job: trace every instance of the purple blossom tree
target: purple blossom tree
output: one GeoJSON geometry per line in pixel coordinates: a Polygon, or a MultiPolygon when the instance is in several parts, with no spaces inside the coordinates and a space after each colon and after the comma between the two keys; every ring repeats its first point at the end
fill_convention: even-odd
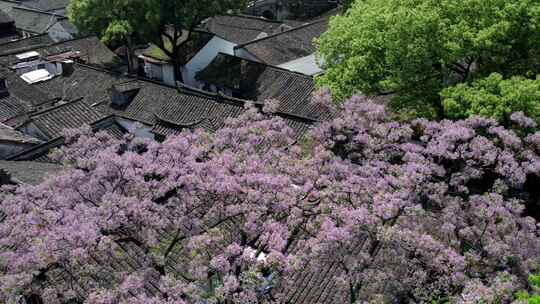
{"type": "MultiPolygon", "coordinates": [[[[69,145],[53,155],[67,166],[65,172],[37,186],[4,187],[1,207],[6,216],[0,226],[0,301],[11,303],[22,299],[56,303],[227,303],[287,303],[287,289],[298,287],[298,272],[328,270],[326,279],[336,284],[333,293],[335,304],[374,301],[423,302],[446,299],[453,303],[509,302],[516,290],[528,287],[527,276],[540,267],[539,197],[540,171],[540,135],[520,113],[515,116],[516,123],[524,122],[518,131],[504,129],[494,121],[477,117],[462,121],[400,123],[386,120],[385,107],[354,96],[333,120],[318,126],[301,145],[295,141],[293,132],[280,118],[270,118],[249,106],[241,118],[229,121],[218,133],[187,132],[161,143],[133,138],[115,140],[104,134],[93,135],[87,130],[72,131],[67,137],[69,145]]],[[[314,98],[329,99],[324,91],[314,98]]]]}

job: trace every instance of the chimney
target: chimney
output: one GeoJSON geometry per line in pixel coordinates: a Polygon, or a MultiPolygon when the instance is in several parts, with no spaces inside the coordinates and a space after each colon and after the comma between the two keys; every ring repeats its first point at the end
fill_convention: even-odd
{"type": "Polygon", "coordinates": [[[8,172],[3,169],[0,169],[0,186],[7,185],[12,185],[14,184],[12,180],[11,176],[8,172]]]}
{"type": "Polygon", "coordinates": [[[7,82],[6,78],[2,76],[0,79],[0,98],[4,98],[9,96],[10,94],[7,86],[7,82]]]}
{"type": "Polygon", "coordinates": [[[74,61],[72,60],[65,60],[61,62],[61,70],[62,76],[71,76],[71,75],[74,71],[74,61]]]}

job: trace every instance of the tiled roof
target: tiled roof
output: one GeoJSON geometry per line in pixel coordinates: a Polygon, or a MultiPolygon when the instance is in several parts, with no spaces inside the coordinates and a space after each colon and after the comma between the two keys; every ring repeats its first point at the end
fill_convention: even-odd
{"type": "Polygon", "coordinates": [[[28,118],[28,114],[44,103],[50,100],[49,95],[29,85],[17,75],[13,72],[9,71],[3,75],[6,79],[9,95],[4,97],[0,98],[0,122],[11,126],[15,126],[28,118]]]}
{"type": "Polygon", "coordinates": [[[32,85],[35,88],[43,92],[48,92],[51,97],[60,98],[67,100],[72,100],[84,97],[88,97],[86,101],[91,104],[98,102],[109,96],[108,90],[112,87],[113,84],[127,81],[131,79],[118,74],[79,64],[75,64],[72,74],[55,77],[50,80],[32,85]]]}
{"type": "Polygon", "coordinates": [[[12,32],[7,31],[9,32],[0,33],[0,45],[6,43],[7,43],[20,39],[21,36],[15,31],[10,31],[12,32]]]}
{"type": "Polygon", "coordinates": [[[30,8],[42,11],[52,11],[56,10],[65,9],[68,5],[70,1],[71,0],[28,0],[21,3],[23,5],[30,8]]]}
{"type": "Polygon", "coordinates": [[[209,65],[209,66],[197,74],[196,78],[205,82],[238,91],[244,99],[263,102],[269,99],[275,99],[280,101],[280,107],[278,111],[289,114],[311,117],[315,119],[323,119],[328,117],[328,113],[322,107],[313,105],[311,101],[312,94],[315,88],[314,81],[312,77],[236,57],[220,53],[209,65]]]}
{"type": "Polygon", "coordinates": [[[248,42],[257,38],[261,33],[265,33],[268,35],[281,31],[284,27],[289,28],[286,24],[281,22],[258,17],[243,15],[223,15],[210,18],[201,26],[208,32],[213,33],[233,43],[240,44],[248,42]]]}
{"type": "MultiPolygon", "coordinates": [[[[84,299],[88,296],[89,287],[106,286],[112,283],[121,283],[110,274],[122,270],[132,274],[144,268],[147,260],[147,253],[133,242],[126,241],[117,243],[115,254],[103,254],[92,256],[89,261],[91,265],[90,269],[96,269],[91,275],[82,277],[75,275],[79,270],[65,269],[59,269],[49,272],[46,284],[50,287],[69,285],[77,297],[84,299]]],[[[347,294],[336,292],[340,290],[331,279],[337,270],[335,263],[329,263],[316,270],[306,269],[299,270],[293,278],[293,283],[285,286],[276,285],[273,291],[281,294],[286,298],[280,303],[301,304],[340,304],[348,301],[347,294]]],[[[183,244],[178,244],[168,256],[165,262],[166,271],[180,279],[180,273],[184,275],[189,271],[186,267],[190,254],[183,244]]],[[[156,294],[160,285],[160,276],[156,273],[149,273],[148,282],[142,287],[147,294],[152,295],[156,294]]],[[[238,237],[233,223],[223,222],[224,239],[231,241],[238,237]]],[[[169,240],[173,237],[171,233],[166,231],[158,231],[157,235],[159,239],[169,240]]],[[[260,303],[278,303],[271,301],[264,301],[260,303]]]]}
{"type": "Polygon", "coordinates": [[[74,24],[71,23],[69,19],[60,19],[57,23],[60,25],[65,32],[70,34],[73,35],[73,36],[78,34],[79,32],[77,28],[74,24]]]}
{"type": "Polygon", "coordinates": [[[15,40],[19,39],[21,37],[20,36],[16,29],[14,20],[5,12],[1,10],[0,11],[0,44],[1,44],[15,40]]]}
{"type": "MultiPolygon", "coordinates": [[[[8,158],[8,160],[19,161],[35,161],[52,163],[54,161],[49,158],[48,155],[52,149],[61,147],[64,143],[64,137],[58,137],[41,144],[33,147],[19,153],[8,158]]],[[[103,131],[118,139],[122,138],[127,131],[117,123],[114,116],[108,116],[89,124],[94,132],[98,132],[103,131]]]]}
{"type": "MultiPolygon", "coordinates": [[[[144,269],[144,266],[148,260],[147,252],[134,242],[130,241],[117,242],[114,254],[97,254],[90,257],[88,261],[90,267],[88,268],[95,270],[85,276],[72,276],[79,273],[80,269],[62,269],[58,268],[51,271],[47,274],[45,285],[52,288],[69,284],[69,288],[74,292],[74,295],[82,299],[88,297],[88,290],[97,286],[108,286],[112,283],[116,284],[121,283],[116,276],[110,275],[120,270],[124,270],[128,273],[132,273],[144,269]]],[[[190,253],[184,241],[173,247],[171,252],[164,262],[165,270],[177,278],[189,271],[185,265],[190,257],[190,253]]],[[[147,272],[149,281],[142,286],[147,295],[157,295],[160,284],[160,278],[159,274],[151,271],[147,272]]],[[[238,238],[238,234],[229,220],[221,224],[227,233],[224,233],[223,238],[228,241],[238,238]]],[[[158,239],[169,240],[174,237],[172,233],[167,231],[156,231],[158,239]]],[[[128,235],[129,231],[124,233],[128,235]]]]}
{"type": "Polygon", "coordinates": [[[60,172],[63,168],[61,165],[57,164],[39,162],[31,161],[0,161],[0,171],[3,171],[10,175],[11,179],[17,183],[38,184],[42,182],[45,178],[49,177],[53,174],[60,172]]]}
{"type": "Polygon", "coordinates": [[[6,13],[2,11],[0,11],[0,24],[9,24],[14,22],[14,20],[6,13]]]}
{"type": "Polygon", "coordinates": [[[26,51],[26,50],[44,46],[49,45],[53,43],[52,39],[50,38],[48,34],[39,34],[41,35],[30,36],[32,37],[16,40],[17,41],[7,42],[0,45],[0,56],[16,53],[21,53],[26,51]]]}
{"type": "Polygon", "coordinates": [[[15,96],[29,105],[33,106],[37,106],[42,104],[45,102],[50,101],[53,97],[46,92],[44,92],[32,86],[30,86],[15,73],[11,72],[6,74],[7,83],[10,94],[15,96]]]}
{"type": "Polygon", "coordinates": [[[21,38],[21,36],[15,31],[10,32],[8,31],[9,32],[0,33],[0,45],[2,44],[11,42],[17,40],[21,38]]]}
{"type": "Polygon", "coordinates": [[[30,106],[16,97],[12,95],[5,97],[0,99],[0,122],[5,123],[12,126],[17,124],[16,122],[12,121],[14,118],[22,116],[29,112],[31,110],[30,106]]]}
{"type": "MultiPolygon", "coordinates": [[[[66,76],[59,76],[47,81],[39,83],[32,86],[44,92],[50,92],[51,97],[61,97],[65,100],[73,100],[79,98],[84,98],[83,102],[90,108],[106,115],[113,114],[117,116],[140,122],[153,127],[158,121],[165,121],[181,127],[195,128],[200,127],[210,131],[214,131],[222,127],[224,120],[228,117],[233,117],[242,112],[245,101],[187,88],[180,89],[145,80],[136,80],[114,73],[83,65],[75,64],[73,74],[66,76]],[[130,102],[120,108],[112,106],[110,89],[113,85],[119,88],[139,88],[137,93],[130,102]]],[[[288,116],[311,124],[317,121],[312,118],[305,118],[301,115],[296,113],[282,113],[284,118],[288,119],[288,116]]],[[[302,126],[294,129],[302,130],[302,126]]]]}
{"type": "Polygon", "coordinates": [[[38,144],[42,143],[41,141],[35,138],[20,132],[3,124],[0,123],[0,141],[7,141],[20,143],[31,144],[38,144]]]}
{"type": "MultiPolygon", "coordinates": [[[[191,33],[190,41],[185,42],[182,47],[179,51],[179,63],[184,64],[190,61],[200,50],[204,48],[207,44],[214,36],[213,34],[203,31],[197,30],[191,33]]],[[[169,56],[164,53],[160,48],[153,44],[150,44],[150,46],[143,50],[139,51],[144,57],[148,57],[160,61],[170,61],[169,56]]],[[[184,37],[180,39],[179,43],[183,43],[188,35],[186,30],[183,34],[184,37]]]]}
{"type": "Polygon", "coordinates": [[[183,128],[182,127],[172,123],[163,121],[157,121],[151,131],[152,133],[166,137],[173,136],[180,134],[183,128]]]}
{"type": "Polygon", "coordinates": [[[67,19],[66,17],[59,15],[45,12],[33,9],[21,7],[13,7],[10,13],[10,17],[15,21],[17,29],[18,28],[25,31],[38,34],[47,32],[50,27],[54,25],[58,21],[63,19],[67,19]]]}
{"type": "MultiPolygon", "coordinates": [[[[114,73],[98,69],[83,65],[75,64],[73,73],[68,76],[62,76],[56,77],[48,81],[39,83],[33,86],[58,98],[65,94],[64,99],[69,100],[86,97],[85,101],[91,108],[104,114],[114,114],[118,116],[144,123],[148,125],[153,125],[157,122],[156,115],[169,111],[163,109],[167,107],[170,102],[185,101],[185,106],[191,105],[191,99],[197,99],[204,103],[207,99],[194,96],[191,94],[182,94],[178,92],[178,89],[150,81],[140,80],[136,80],[114,73]],[[111,105],[110,90],[113,85],[119,88],[125,87],[130,88],[136,87],[139,88],[138,92],[128,104],[121,108],[116,108],[111,105]]],[[[191,119],[196,119],[199,114],[195,113],[191,113],[187,110],[186,115],[191,119]]],[[[199,107],[200,111],[199,113],[205,110],[199,107]]],[[[186,121],[181,120],[182,124],[186,121]]]]}
{"type": "Polygon", "coordinates": [[[48,155],[52,149],[58,148],[64,144],[64,137],[60,137],[32,147],[26,150],[20,152],[14,155],[10,156],[7,160],[12,161],[32,161],[50,163],[55,163],[48,155]]]}
{"type": "Polygon", "coordinates": [[[83,99],[73,101],[63,104],[32,115],[29,122],[34,123],[40,131],[41,131],[50,139],[62,136],[64,130],[68,129],[81,127],[84,123],[89,125],[99,120],[105,116],[101,113],[87,104],[83,99]]]}
{"type": "Polygon", "coordinates": [[[111,108],[110,90],[113,85],[121,85],[124,83],[136,81],[131,78],[123,76],[120,74],[80,64],[75,64],[73,71],[70,75],[59,76],[47,81],[35,84],[34,87],[44,92],[48,92],[54,97],[66,100],[72,100],[83,98],[85,103],[91,108],[104,114],[114,114],[152,125],[155,121],[154,114],[155,110],[159,108],[160,104],[159,100],[170,98],[177,94],[175,89],[153,83],[152,82],[140,81],[141,88],[135,98],[126,106],[121,109],[111,108]]]}
{"type": "MultiPolygon", "coordinates": [[[[69,77],[56,77],[45,83],[40,83],[29,85],[13,71],[6,68],[17,62],[15,55],[20,53],[16,51],[8,55],[0,56],[0,65],[2,65],[7,82],[9,96],[0,99],[0,122],[14,126],[19,124],[27,118],[24,114],[43,109],[46,103],[51,103],[58,99],[73,100],[81,97],[90,96],[94,99],[98,98],[97,92],[101,92],[104,96],[106,90],[110,88],[111,84],[120,81],[113,78],[126,80],[117,74],[107,73],[90,68],[78,69],[69,77]]],[[[86,37],[58,43],[53,43],[45,47],[29,48],[38,52],[43,57],[71,51],[81,51],[82,59],[89,60],[91,64],[118,67],[119,59],[95,37],[86,37]]],[[[47,36],[38,36],[40,41],[50,41],[47,36]]],[[[18,44],[18,41],[10,44],[18,44]]]]}
{"type": "Polygon", "coordinates": [[[152,126],[156,121],[156,114],[166,101],[177,98],[178,92],[176,89],[155,83],[146,81],[138,81],[141,88],[132,101],[124,108],[120,110],[111,110],[109,104],[109,98],[107,98],[107,102],[100,107],[106,111],[111,111],[119,116],[144,123],[152,126]],[[107,106],[107,110],[103,108],[107,106]]]}
{"type": "Polygon", "coordinates": [[[0,10],[9,14],[13,7],[20,6],[20,1],[8,0],[0,0],[0,10]]]}
{"type": "MultiPolygon", "coordinates": [[[[45,35],[41,35],[39,41],[37,38],[33,41],[34,45],[25,46],[25,39],[20,41],[23,46],[20,48],[7,47],[5,52],[2,45],[0,45],[0,64],[6,65],[10,65],[17,62],[15,55],[32,50],[38,52],[43,57],[60,54],[70,51],[77,51],[81,53],[80,59],[88,64],[105,68],[118,69],[123,65],[122,61],[106,46],[95,36],[91,36],[73,39],[65,41],[54,43],[45,35]]],[[[13,42],[8,45],[16,44],[19,42],[13,42]]]]}
{"type": "Polygon", "coordinates": [[[243,48],[260,60],[271,65],[278,65],[303,57],[313,54],[316,50],[314,43],[314,39],[319,37],[328,29],[328,19],[321,19],[308,24],[297,27],[287,31],[256,40],[236,46],[235,48],[243,48]]]}
{"type": "MultiPolygon", "coordinates": [[[[156,113],[159,124],[154,128],[153,132],[161,135],[169,135],[166,133],[178,133],[182,128],[193,129],[201,128],[211,132],[216,131],[224,126],[226,119],[237,117],[244,111],[244,105],[248,101],[229,97],[219,94],[215,94],[199,91],[185,87],[180,89],[184,94],[178,95],[175,99],[170,99],[163,103],[160,111],[156,113]]],[[[281,117],[294,131],[298,138],[305,134],[309,128],[318,122],[317,120],[285,113],[276,113],[275,115],[281,117]]]]}
{"type": "Polygon", "coordinates": [[[317,269],[307,269],[299,271],[294,275],[292,284],[277,287],[276,291],[283,295],[285,299],[284,303],[307,304],[338,304],[345,303],[349,296],[345,294],[341,294],[336,290],[341,290],[332,279],[338,269],[336,263],[329,262],[317,269]]]}
{"type": "Polygon", "coordinates": [[[176,98],[165,101],[160,110],[156,115],[160,120],[178,125],[185,128],[193,129],[202,128],[209,132],[213,132],[223,127],[225,120],[228,118],[236,117],[243,112],[243,104],[232,102],[223,98],[199,95],[193,94],[177,94],[176,98]]]}
{"type": "Polygon", "coordinates": [[[87,64],[94,65],[105,68],[115,69],[123,65],[120,59],[106,46],[95,36],[88,36],[90,37],[78,38],[61,42],[51,45],[48,47],[37,50],[38,52],[50,55],[59,54],[66,51],[77,51],[81,52],[81,59],[87,64]]]}

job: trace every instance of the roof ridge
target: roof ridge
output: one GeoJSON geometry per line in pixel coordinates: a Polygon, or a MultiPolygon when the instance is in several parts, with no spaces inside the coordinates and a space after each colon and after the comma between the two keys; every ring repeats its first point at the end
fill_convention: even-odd
{"type": "Polygon", "coordinates": [[[239,60],[243,60],[252,63],[262,65],[268,67],[272,69],[281,71],[285,73],[291,74],[303,77],[308,79],[312,79],[313,81],[313,76],[307,75],[301,73],[296,71],[292,71],[284,68],[273,65],[268,64],[266,63],[253,60],[244,58],[221,52],[218,52],[218,56],[221,54],[230,57],[238,58],[239,60]]]}
{"type": "Polygon", "coordinates": [[[14,43],[28,40],[36,38],[42,36],[48,36],[48,33],[42,33],[40,34],[39,34],[27,37],[20,39],[9,41],[5,42],[0,44],[0,46],[8,45],[14,43]]]}
{"type": "Polygon", "coordinates": [[[12,155],[5,160],[10,161],[17,161],[18,158],[24,155],[26,155],[33,152],[39,151],[45,148],[47,152],[50,148],[57,147],[63,144],[65,140],[64,136],[60,136],[49,140],[44,142],[44,143],[33,146],[28,149],[24,150],[12,155]]]}
{"type": "MultiPolygon", "coordinates": [[[[80,97],[73,100],[69,101],[65,103],[61,103],[61,104],[44,109],[31,114],[30,116],[30,120],[33,120],[34,117],[38,116],[57,109],[62,107],[74,104],[81,101],[85,99],[85,97],[80,97]]],[[[83,103],[84,104],[86,105],[87,104],[83,103]]]]}
{"type": "Polygon", "coordinates": [[[126,78],[126,80],[118,84],[134,81],[140,81],[144,83],[150,83],[156,85],[173,89],[177,89],[177,86],[169,85],[165,83],[155,80],[137,75],[133,75],[127,74],[117,71],[110,70],[102,67],[76,62],[75,61],[73,65],[94,70],[100,72],[106,73],[111,75],[120,76],[126,78]]]}
{"type": "Polygon", "coordinates": [[[2,0],[3,2],[7,2],[17,4],[19,4],[20,6],[21,2],[22,1],[18,0],[20,1],[14,0],[2,0]]]}
{"type": "Polygon", "coordinates": [[[222,100],[235,102],[238,103],[242,103],[242,105],[250,101],[244,99],[236,98],[222,94],[221,92],[216,93],[207,91],[190,86],[183,83],[177,82],[178,87],[179,89],[183,89],[188,91],[188,94],[192,92],[193,93],[201,95],[206,98],[219,102],[220,101],[215,99],[219,98],[223,99],[222,100]]]}
{"type": "Polygon", "coordinates": [[[263,21],[271,23],[282,24],[286,24],[282,21],[269,19],[262,17],[245,14],[222,14],[215,17],[225,16],[234,17],[238,17],[243,18],[256,20],[263,21]]]}
{"type": "MultiPolygon", "coordinates": [[[[70,39],[57,42],[54,42],[46,44],[41,44],[24,47],[18,49],[3,53],[0,53],[0,57],[9,56],[15,54],[21,50],[28,51],[35,50],[48,47],[52,47],[56,46],[70,42],[88,39],[89,38],[96,38],[97,40],[97,36],[93,35],[85,35],[87,36],[78,37],[70,39]]],[[[32,39],[37,37],[42,36],[48,35],[48,33],[43,33],[37,35],[26,38],[8,42],[9,43],[0,44],[0,46],[5,46],[3,45],[19,42],[23,40],[32,39]]]]}
{"type": "Polygon", "coordinates": [[[194,126],[199,124],[205,120],[209,118],[207,117],[205,117],[195,121],[188,124],[181,124],[170,120],[162,117],[158,114],[153,114],[156,116],[157,120],[162,122],[176,126],[183,127],[189,127],[194,126]]]}
{"type": "Polygon", "coordinates": [[[182,93],[179,91],[183,89],[189,91],[190,91],[197,94],[202,95],[206,97],[210,96],[212,97],[216,97],[217,95],[217,93],[207,91],[200,89],[194,87],[178,81],[176,83],[177,87],[176,87],[179,92],[182,93]]]}
{"type": "MultiPolygon", "coordinates": [[[[42,150],[40,149],[46,148],[46,150],[50,150],[49,146],[53,146],[50,148],[57,147],[63,145],[66,137],[61,135],[56,137],[37,145],[31,147],[25,150],[19,152],[13,155],[9,156],[6,160],[11,161],[16,161],[21,155],[25,155],[32,152],[42,150]]],[[[94,126],[107,120],[113,119],[113,122],[115,122],[116,115],[112,114],[104,117],[89,124],[93,132],[97,130],[94,126]]]]}
{"type": "MultiPolygon", "coordinates": [[[[251,101],[254,105],[259,107],[264,106],[264,102],[237,98],[225,95],[220,92],[216,93],[210,92],[205,91],[188,86],[189,85],[179,84],[184,88],[188,90],[193,90],[197,92],[201,92],[203,94],[221,98],[223,101],[227,101],[235,103],[240,103],[243,105],[251,101]]],[[[320,120],[297,114],[288,113],[282,112],[276,112],[275,114],[279,116],[297,119],[312,122],[320,122],[320,120]]],[[[219,100],[213,100],[219,103],[219,100]]]]}
{"type": "Polygon", "coordinates": [[[37,13],[49,15],[53,16],[58,17],[61,19],[69,19],[66,16],[51,12],[44,11],[28,7],[22,6],[15,6],[11,9],[17,9],[29,11],[37,13]]]}
{"type": "Polygon", "coordinates": [[[65,40],[60,41],[52,43],[46,46],[50,47],[62,44],[69,42],[70,42],[87,39],[90,38],[94,38],[98,39],[96,35],[85,35],[87,36],[82,36],[65,40]]]}
{"type": "Polygon", "coordinates": [[[275,33],[271,35],[257,39],[252,40],[248,42],[234,46],[234,49],[237,49],[242,48],[248,45],[255,43],[272,38],[278,36],[285,34],[301,29],[306,28],[306,27],[328,21],[324,18],[321,18],[321,19],[310,22],[307,23],[284,31],[283,32],[275,33]]]}

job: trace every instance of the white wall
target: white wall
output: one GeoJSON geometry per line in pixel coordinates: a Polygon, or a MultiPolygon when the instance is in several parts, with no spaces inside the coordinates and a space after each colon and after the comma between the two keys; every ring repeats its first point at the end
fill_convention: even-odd
{"type": "Polygon", "coordinates": [[[168,64],[163,64],[162,67],[162,81],[166,84],[173,86],[177,85],[176,84],[175,81],[174,72],[174,68],[172,65],[168,64]]]}
{"type": "Polygon", "coordinates": [[[130,133],[135,135],[137,137],[147,138],[154,139],[154,134],[150,132],[152,129],[152,127],[135,121],[123,118],[117,117],[116,120],[120,125],[130,133]]]}
{"type": "Polygon", "coordinates": [[[325,71],[318,65],[315,54],[313,54],[308,56],[300,58],[278,65],[278,67],[292,71],[298,72],[303,74],[313,76],[321,73],[325,71]]]}
{"type": "Polygon", "coordinates": [[[234,54],[237,58],[238,57],[249,60],[258,62],[262,62],[260,60],[243,48],[238,48],[237,50],[236,48],[234,54]]]}
{"type": "Polygon", "coordinates": [[[189,86],[198,87],[202,84],[195,80],[195,74],[200,71],[207,67],[216,56],[220,52],[225,54],[234,55],[234,50],[235,44],[219,37],[215,36],[182,68],[182,74],[184,82],[189,86]]]}

